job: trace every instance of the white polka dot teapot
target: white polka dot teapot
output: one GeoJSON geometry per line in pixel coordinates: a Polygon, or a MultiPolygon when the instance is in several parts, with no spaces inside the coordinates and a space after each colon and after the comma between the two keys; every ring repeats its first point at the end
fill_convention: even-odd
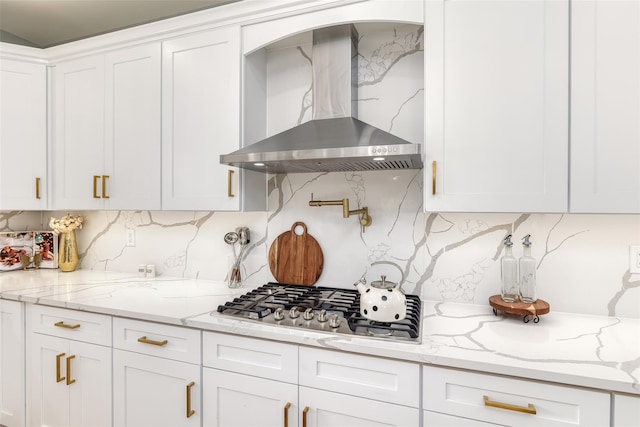
{"type": "Polygon", "coordinates": [[[404,276],[400,267],[393,263],[386,261],[379,261],[371,264],[371,266],[382,264],[388,264],[396,267],[400,271],[401,277],[400,285],[386,280],[386,275],[381,275],[381,280],[373,282],[367,286],[364,275],[358,282],[354,283],[360,294],[360,312],[362,316],[370,320],[380,322],[393,322],[404,319],[406,315],[406,297],[400,286],[404,280],[404,276]]]}

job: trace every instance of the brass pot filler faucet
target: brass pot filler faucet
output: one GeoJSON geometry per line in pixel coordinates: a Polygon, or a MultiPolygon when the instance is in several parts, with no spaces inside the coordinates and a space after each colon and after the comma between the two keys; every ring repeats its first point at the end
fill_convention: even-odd
{"type": "Polygon", "coordinates": [[[331,200],[327,201],[313,200],[313,192],[311,195],[311,199],[309,202],[309,206],[314,206],[318,207],[328,205],[341,205],[343,208],[343,218],[348,218],[352,215],[360,215],[359,220],[363,234],[365,232],[365,228],[371,225],[372,221],[372,217],[369,215],[367,206],[360,209],[353,210],[349,210],[349,199],[345,198],[341,200],[331,200]]]}

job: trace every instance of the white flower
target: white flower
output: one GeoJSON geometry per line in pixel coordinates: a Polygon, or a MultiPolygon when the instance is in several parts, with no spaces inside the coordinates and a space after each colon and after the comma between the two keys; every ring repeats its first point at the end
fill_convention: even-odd
{"type": "Polygon", "coordinates": [[[49,226],[53,231],[54,234],[57,235],[61,233],[67,233],[73,230],[77,229],[81,229],[84,219],[82,216],[73,216],[68,213],[67,215],[59,219],[51,217],[49,222],[49,226]]]}

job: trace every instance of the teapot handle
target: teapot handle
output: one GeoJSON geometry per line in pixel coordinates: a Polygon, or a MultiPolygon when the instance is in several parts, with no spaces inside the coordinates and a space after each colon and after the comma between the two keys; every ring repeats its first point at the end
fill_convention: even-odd
{"type": "Polygon", "coordinates": [[[403,283],[405,278],[404,279],[404,274],[401,268],[396,264],[389,261],[378,261],[371,263],[371,266],[382,264],[385,264],[390,265],[396,267],[399,271],[401,276],[401,280],[398,283],[398,289],[401,289],[403,283]]]}

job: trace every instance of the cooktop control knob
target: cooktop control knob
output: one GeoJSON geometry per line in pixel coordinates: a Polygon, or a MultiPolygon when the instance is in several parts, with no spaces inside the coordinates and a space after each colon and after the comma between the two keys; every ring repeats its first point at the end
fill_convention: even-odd
{"type": "Polygon", "coordinates": [[[328,319],[327,313],[325,309],[323,309],[318,313],[317,320],[320,322],[326,322],[328,319]]]}
{"type": "Polygon", "coordinates": [[[294,306],[289,311],[289,317],[293,319],[295,319],[299,317],[300,315],[300,311],[299,313],[298,307],[294,306]]]}
{"type": "Polygon", "coordinates": [[[279,307],[275,310],[274,315],[274,319],[278,321],[283,320],[284,318],[284,311],[282,307],[279,307]]]}
{"type": "Polygon", "coordinates": [[[336,316],[335,314],[329,317],[329,326],[332,328],[339,328],[341,321],[337,314],[336,316]]]}
{"type": "Polygon", "coordinates": [[[308,308],[304,311],[303,316],[303,318],[306,320],[312,320],[314,316],[314,314],[312,308],[308,308]]]}

